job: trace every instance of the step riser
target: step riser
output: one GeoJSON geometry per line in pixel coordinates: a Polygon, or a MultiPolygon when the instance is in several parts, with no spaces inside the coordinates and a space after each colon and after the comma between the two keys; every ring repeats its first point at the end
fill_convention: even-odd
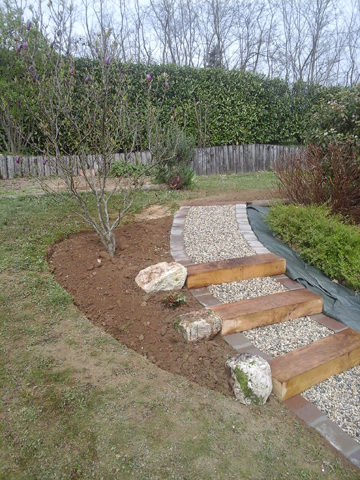
{"type": "Polygon", "coordinates": [[[279,399],[283,401],[288,399],[327,379],[331,376],[345,371],[355,366],[360,364],[360,346],[359,349],[336,359],[331,362],[329,362],[301,375],[295,377],[287,382],[282,383],[273,378],[273,392],[279,399]]]}
{"type": "Polygon", "coordinates": [[[280,274],[286,272],[286,266],[285,262],[280,261],[268,264],[261,264],[256,266],[235,268],[230,270],[222,270],[216,271],[206,274],[201,274],[188,277],[187,282],[187,288],[191,289],[194,288],[199,288],[211,285],[226,283],[254,278],[271,276],[280,274]]]}
{"type": "MultiPolygon", "coordinates": [[[[240,313],[231,318],[226,318],[218,308],[216,312],[223,318],[222,335],[226,335],[241,332],[262,326],[264,326],[282,322],[313,314],[322,313],[323,299],[320,297],[314,298],[304,302],[272,308],[268,310],[243,315],[240,313]]],[[[214,307],[214,312],[217,307],[214,307]]]]}
{"type": "Polygon", "coordinates": [[[189,266],[187,270],[187,289],[200,288],[214,284],[228,283],[234,281],[244,280],[259,277],[279,275],[286,272],[286,260],[273,254],[264,254],[262,255],[255,255],[251,257],[246,257],[189,266]]]}
{"type": "Polygon", "coordinates": [[[360,334],[351,329],[347,329],[343,331],[322,339],[312,344],[276,358],[269,361],[272,370],[273,380],[273,391],[278,398],[283,401],[288,399],[327,379],[331,376],[340,373],[360,364],[360,334]]]}

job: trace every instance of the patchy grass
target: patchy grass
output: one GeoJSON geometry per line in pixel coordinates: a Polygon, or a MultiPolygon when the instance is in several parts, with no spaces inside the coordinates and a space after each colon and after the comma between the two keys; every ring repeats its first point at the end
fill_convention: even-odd
{"type": "Polygon", "coordinates": [[[323,271],[329,278],[339,281],[356,291],[360,291],[360,232],[357,226],[346,224],[340,215],[331,214],[330,208],[323,206],[310,206],[278,205],[271,208],[267,220],[268,225],[307,262],[323,271]]]}
{"type": "Polygon", "coordinates": [[[272,172],[260,172],[253,174],[237,174],[227,175],[197,176],[194,184],[194,190],[200,191],[204,194],[209,193],[213,195],[217,193],[238,191],[241,190],[270,190],[276,188],[276,175],[272,172]]]}
{"type": "MultiPolygon", "coordinates": [[[[209,391],[178,376],[162,371],[91,324],[73,304],[71,298],[53,279],[44,260],[46,249],[51,243],[86,228],[68,209],[47,197],[0,200],[0,479],[170,479],[240,479],[319,478],[354,479],[358,476],[328,448],[317,434],[297,424],[292,417],[273,396],[265,407],[246,407],[216,392],[209,391]]],[[[149,195],[148,200],[174,204],[186,195],[171,192],[161,197],[149,195]]]]}

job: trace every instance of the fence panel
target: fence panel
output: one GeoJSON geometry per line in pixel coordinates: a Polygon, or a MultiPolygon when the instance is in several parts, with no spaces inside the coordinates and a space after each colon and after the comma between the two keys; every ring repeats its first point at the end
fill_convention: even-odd
{"type": "MultiPolygon", "coordinates": [[[[283,159],[286,154],[296,152],[300,147],[294,147],[275,145],[253,144],[249,145],[233,145],[203,148],[197,149],[191,166],[197,175],[208,175],[238,173],[252,173],[267,170],[275,170],[277,159],[283,159]]],[[[6,155],[0,155],[0,179],[11,179],[15,176],[22,177],[33,175],[49,176],[59,174],[61,169],[60,164],[67,169],[71,168],[75,175],[80,173],[81,166],[79,157],[64,157],[54,165],[54,159],[48,160],[44,167],[43,161],[45,157],[21,157],[17,164],[14,156],[6,155]]],[[[128,158],[129,163],[137,163],[150,164],[151,160],[150,152],[141,152],[131,153],[128,158]]],[[[114,154],[114,161],[124,160],[124,154],[114,154]]],[[[95,157],[89,156],[89,161],[91,165],[95,157]]]]}

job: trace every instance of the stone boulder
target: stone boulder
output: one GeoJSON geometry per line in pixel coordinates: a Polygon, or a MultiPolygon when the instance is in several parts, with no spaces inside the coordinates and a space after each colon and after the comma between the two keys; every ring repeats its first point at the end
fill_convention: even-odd
{"type": "Polygon", "coordinates": [[[210,340],[222,329],[222,321],[221,317],[211,310],[207,310],[203,310],[190,312],[179,316],[174,320],[174,328],[188,341],[210,340]]]}
{"type": "Polygon", "coordinates": [[[243,353],[230,358],[225,365],[230,377],[229,382],[234,392],[236,399],[246,405],[264,405],[268,398],[272,390],[272,380],[271,369],[269,363],[261,357],[257,355],[252,355],[248,353],[243,353]]]}
{"type": "Polygon", "coordinates": [[[184,286],[188,272],[184,266],[176,262],[169,263],[165,262],[162,262],[148,267],[140,271],[135,280],[138,286],[142,288],[147,293],[151,293],[161,291],[166,291],[180,289],[184,286]]]}

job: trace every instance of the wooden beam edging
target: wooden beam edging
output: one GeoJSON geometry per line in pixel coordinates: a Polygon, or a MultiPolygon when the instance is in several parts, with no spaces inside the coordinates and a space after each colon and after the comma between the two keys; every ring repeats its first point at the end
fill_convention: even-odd
{"type": "MultiPolygon", "coordinates": [[[[317,407],[300,395],[296,395],[282,402],[285,407],[289,410],[307,426],[314,429],[330,444],[342,455],[346,457],[357,469],[360,469],[360,445],[349,435],[331,420],[317,407]]],[[[257,348],[247,339],[243,333],[237,333],[221,337],[238,353],[249,353],[253,355],[258,355],[268,361],[271,360],[269,356],[257,348]]],[[[316,315],[311,315],[310,318],[327,327],[336,333],[349,328],[342,323],[324,314],[318,314],[316,315]]]]}

